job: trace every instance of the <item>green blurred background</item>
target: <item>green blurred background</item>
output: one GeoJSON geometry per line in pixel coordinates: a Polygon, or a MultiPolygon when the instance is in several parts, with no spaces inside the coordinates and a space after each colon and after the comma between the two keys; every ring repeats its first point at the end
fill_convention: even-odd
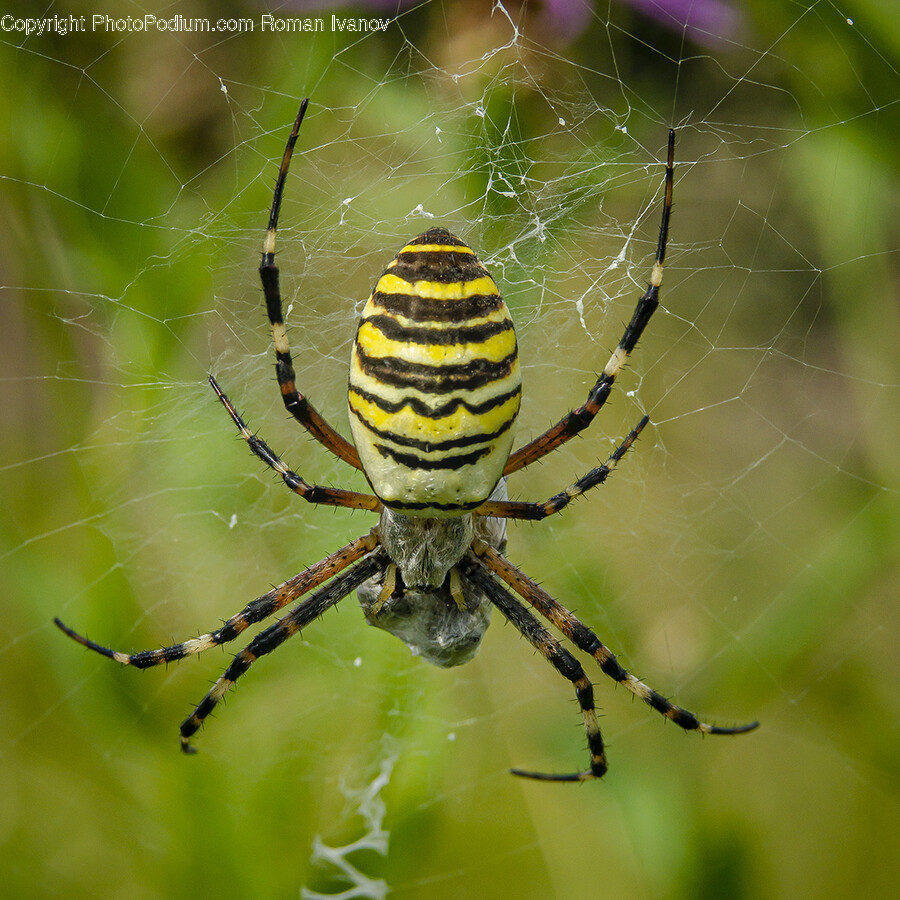
{"type": "MultiPolygon", "coordinates": [[[[384,34],[255,34],[0,33],[0,348],[2,396],[0,563],[0,868],[7,897],[294,897],[347,890],[336,861],[350,862],[372,883],[344,896],[445,897],[890,897],[898,881],[897,391],[900,36],[886,8],[874,0],[811,4],[752,0],[717,40],[644,15],[638,3],[564,4],[567,26],[542,7],[432,2],[404,11],[384,34]],[[511,482],[513,496],[543,500],[603,458],[646,410],[654,423],[609,483],[554,521],[511,528],[509,555],[588,622],[634,672],[700,715],[722,724],[762,720],[754,735],[704,740],[668,725],[595,673],[612,768],[604,781],[579,787],[520,782],[509,766],[566,771],[586,763],[583,736],[569,686],[497,617],[475,662],[443,672],[411,658],[403,644],[366,626],[353,597],[255,668],[199,738],[193,759],[177,753],[177,725],[230,659],[224,650],[146,673],[124,670],[64,640],[52,616],[120,649],[152,648],[209,629],[253,598],[370,527],[368,516],[305,507],[249,455],[205,384],[212,371],[252,423],[307,479],[361,489],[364,485],[284,419],[255,272],[276,165],[299,98],[312,96],[283,211],[280,256],[300,384],[346,434],[343,390],[355,319],[375,277],[405,239],[439,220],[468,240],[490,266],[517,318],[526,384],[522,440],[580,402],[617,339],[652,265],[667,127],[679,125],[676,203],[662,308],[593,432],[511,482]]],[[[261,16],[262,5],[168,3],[159,16],[261,16]]],[[[50,13],[144,15],[120,0],[96,9],[77,0],[50,13]]],[[[379,15],[375,5],[336,9],[339,16],[379,15]]]]}

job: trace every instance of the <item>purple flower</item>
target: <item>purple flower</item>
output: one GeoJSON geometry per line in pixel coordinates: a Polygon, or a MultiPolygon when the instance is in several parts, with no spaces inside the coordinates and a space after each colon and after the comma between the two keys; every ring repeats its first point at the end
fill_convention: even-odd
{"type": "MultiPolygon", "coordinates": [[[[717,45],[731,38],[738,32],[742,18],[741,13],[725,0],[620,0],[647,17],[676,32],[683,33],[693,41],[706,45],[717,45]]],[[[536,19],[563,40],[571,41],[578,37],[588,28],[592,15],[593,0],[543,0],[536,19]]]]}
{"type": "Polygon", "coordinates": [[[674,31],[683,31],[690,39],[703,44],[717,44],[734,36],[739,30],[742,18],[739,11],[721,0],[625,0],[630,6],[674,31]]]}
{"type": "MultiPolygon", "coordinates": [[[[715,46],[733,38],[740,29],[742,18],[740,11],[729,4],[728,0],[618,0],[673,31],[684,34],[697,43],[709,46],[715,46]]],[[[594,0],[542,0],[529,6],[536,26],[532,30],[539,35],[550,35],[558,41],[570,43],[584,33],[592,20],[594,0]]],[[[383,14],[399,13],[426,1],[424,0],[287,0],[284,8],[307,11],[326,8],[339,8],[345,6],[365,7],[383,14]]],[[[490,9],[490,4],[484,4],[485,12],[490,9]]]]}

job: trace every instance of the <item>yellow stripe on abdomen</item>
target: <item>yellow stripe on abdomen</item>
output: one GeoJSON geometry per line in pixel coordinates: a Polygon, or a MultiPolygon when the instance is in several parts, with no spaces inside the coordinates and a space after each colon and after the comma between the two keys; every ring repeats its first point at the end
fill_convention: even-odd
{"type": "Polygon", "coordinates": [[[480,341],[469,341],[466,335],[459,333],[460,341],[448,342],[433,340],[449,333],[435,329],[406,329],[410,340],[391,339],[375,324],[363,318],[356,336],[357,345],[371,358],[385,358],[390,357],[408,362],[434,366],[461,365],[479,359],[497,362],[516,352],[516,337],[511,327],[491,333],[480,341]]]}

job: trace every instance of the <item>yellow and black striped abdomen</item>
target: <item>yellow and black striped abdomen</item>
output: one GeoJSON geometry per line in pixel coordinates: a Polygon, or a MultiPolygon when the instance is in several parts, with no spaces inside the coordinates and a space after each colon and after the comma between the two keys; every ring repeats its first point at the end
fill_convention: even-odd
{"type": "Polygon", "coordinates": [[[353,347],[349,380],[350,425],[363,468],[372,488],[385,504],[412,515],[443,516],[462,514],[482,503],[496,486],[510,452],[521,390],[516,338],[509,312],[494,281],[467,245],[444,229],[435,228],[409,242],[388,266],[364,308],[353,347]]]}

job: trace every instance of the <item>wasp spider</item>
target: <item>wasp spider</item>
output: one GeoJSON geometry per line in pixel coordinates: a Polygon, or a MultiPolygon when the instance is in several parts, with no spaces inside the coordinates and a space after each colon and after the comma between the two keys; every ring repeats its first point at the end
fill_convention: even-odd
{"type": "Polygon", "coordinates": [[[355,589],[369,623],[399,636],[415,654],[443,668],[464,663],[474,656],[495,606],[573,686],[580,706],[590,755],[589,769],[567,775],[512,770],[515,774],[542,780],[581,781],[603,776],[608,767],[590,681],[579,662],[537,617],[545,619],[577,648],[593,657],[605,674],[684,729],[711,734],[738,734],[755,728],[757,723],[727,729],[705,724],[630,674],[589,628],[504,557],[507,519],[539,520],[561,511],[576,497],[604,482],[647,424],[645,416],[605,462],[544,503],[508,501],[505,478],[540,459],[588,427],[609,396],[612,386],[658,305],[673,189],[674,131],[669,134],[664,203],[656,256],[648,284],[618,345],[583,404],[530,443],[511,453],[522,387],[512,318],[495,283],[469,246],[443,228],[433,228],[404,245],[379,279],[364,309],[353,344],[349,377],[351,443],[335,431],[298,389],[283,317],[274,246],[282,194],[298,132],[308,103],[304,99],[287,143],[275,189],[259,270],[274,342],[277,378],[286,409],[308,432],[340,459],[363,472],[373,491],[369,494],[313,485],[287,466],[246,424],[212,376],[210,384],[254,454],[274,470],[291,490],[311,503],[368,510],[379,514],[378,525],[364,535],[254,601],[214,631],[166,648],[127,654],[94,643],[56,620],[56,625],[79,643],[122,664],[143,668],[180,659],[235,639],[246,629],[314,590],[282,619],[261,632],[238,654],[181,727],[182,748],[191,752],[190,740],[226,693],[257,659],[273,650],[355,589]]]}

